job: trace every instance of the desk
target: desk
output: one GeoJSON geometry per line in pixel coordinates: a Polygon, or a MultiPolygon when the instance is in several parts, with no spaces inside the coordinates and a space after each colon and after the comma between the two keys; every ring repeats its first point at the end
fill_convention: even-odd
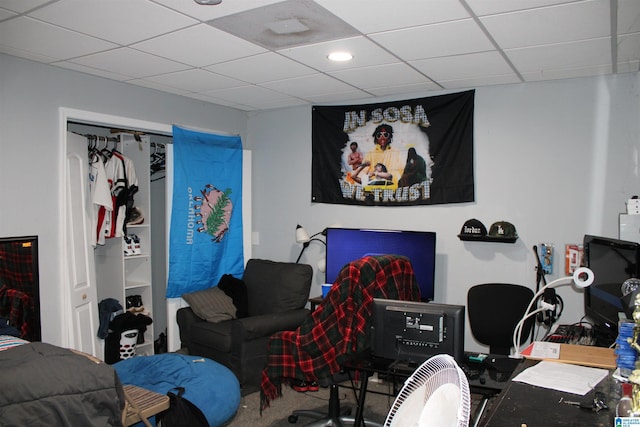
{"type": "Polygon", "coordinates": [[[323,297],[321,296],[318,296],[310,298],[309,297],[308,301],[310,304],[310,310],[311,312],[315,311],[316,307],[322,303],[323,299],[323,297]]]}
{"type": "MultiPolygon", "coordinates": [[[[386,376],[393,381],[393,397],[400,391],[395,387],[398,383],[402,385],[407,378],[414,372],[417,366],[409,365],[405,363],[377,357],[370,356],[343,364],[349,370],[358,371],[360,374],[360,386],[357,396],[357,403],[354,426],[360,426],[364,417],[363,409],[364,411],[369,376],[375,373],[386,376]]],[[[482,403],[477,407],[480,408],[471,415],[481,416],[488,399],[501,392],[501,390],[509,384],[507,381],[499,381],[491,377],[497,376],[495,375],[490,375],[488,369],[483,368],[482,373],[475,378],[468,380],[471,392],[483,395],[482,403]]],[[[491,354],[487,358],[492,359],[491,354]]],[[[481,363],[477,366],[484,366],[481,363]]],[[[501,356],[492,356],[496,358],[501,356]]]]}
{"type": "MultiPolygon", "coordinates": [[[[584,396],[579,396],[572,394],[516,382],[510,380],[502,391],[497,397],[485,417],[480,420],[479,427],[518,427],[524,424],[528,427],[565,426],[596,427],[609,427],[613,425],[613,416],[615,412],[615,407],[597,413],[589,409],[585,409],[560,402],[560,399],[574,401],[592,400],[596,391],[601,391],[608,395],[610,388],[610,377],[606,377],[591,392],[584,396]]],[[[515,370],[513,376],[539,362],[532,360],[525,360],[515,370]]],[[[609,401],[609,406],[613,405],[609,401]]]]}

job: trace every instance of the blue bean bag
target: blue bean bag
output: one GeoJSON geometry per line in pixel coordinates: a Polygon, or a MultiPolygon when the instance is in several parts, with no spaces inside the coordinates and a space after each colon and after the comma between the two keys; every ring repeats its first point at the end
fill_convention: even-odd
{"type": "MultiPolygon", "coordinates": [[[[239,382],[236,377],[228,368],[210,359],[173,353],[166,353],[152,356],[139,356],[121,361],[113,365],[122,383],[134,385],[163,394],[179,386],[186,388],[183,397],[194,404],[203,412],[211,427],[218,427],[233,417],[239,406],[241,398],[239,382]]],[[[154,420],[150,420],[155,425],[154,420]]]]}

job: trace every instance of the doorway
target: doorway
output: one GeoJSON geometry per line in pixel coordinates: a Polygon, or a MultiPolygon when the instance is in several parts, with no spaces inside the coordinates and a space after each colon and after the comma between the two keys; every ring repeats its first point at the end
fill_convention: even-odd
{"type": "MultiPolygon", "coordinates": [[[[153,258],[152,262],[153,304],[154,340],[163,332],[167,335],[167,305],[165,296],[167,255],[166,236],[168,232],[168,226],[166,220],[166,212],[170,211],[167,207],[167,183],[171,174],[164,169],[160,172],[162,179],[155,179],[149,184],[153,202],[152,209],[154,218],[151,222],[151,236],[153,258]]],[[[103,137],[111,137],[113,131],[128,133],[144,133],[151,136],[154,143],[163,146],[163,155],[171,154],[171,147],[166,148],[171,142],[172,126],[83,111],[65,109],[61,109],[60,130],[65,152],[69,149],[68,132],[80,135],[93,135],[103,137]]],[[[84,341],[82,337],[95,336],[96,331],[83,329],[96,326],[78,325],[77,316],[72,315],[73,307],[68,310],[62,310],[66,332],[66,345],[74,348],[84,341]]],[[[64,223],[62,227],[65,236],[69,236],[73,226],[64,223]]],[[[93,277],[90,281],[94,288],[92,292],[96,294],[94,270],[93,277]]],[[[66,262],[70,269],[78,268],[74,262],[66,262]]],[[[74,277],[75,272],[66,272],[67,277],[74,277]]],[[[94,348],[92,353],[101,354],[99,348],[94,348]]],[[[88,253],[93,256],[92,248],[87,248],[88,253]]],[[[67,164],[65,164],[65,177],[68,173],[67,164]]],[[[68,216],[69,212],[65,212],[63,218],[68,216]]],[[[62,283],[69,283],[63,278],[62,283]]],[[[69,253],[64,255],[69,258],[69,253]]],[[[121,301],[123,306],[126,301],[121,301]]],[[[89,325],[95,324],[88,321],[89,325]]],[[[65,201],[65,207],[69,209],[65,201]]]]}
{"type": "MultiPolygon", "coordinates": [[[[177,351],[181,346],[175,315],[178,309],[188,305],[182,298],[165,299],[168,258],[168,238],[170,231],[169,215],[172,201],[170,196],[173,190],[173,178],[172,161],[167,160],[165,178],[159,183],[152,183],[153,198],[152,207],[154,218],[160,217],[158,221],[154,220],[153,241],[155,266],[154,273],[160,275],[153,277],[154,283],[161,283],[161,286],[154,286],[154,305],[158,321],[154,320],[154,330],[156,335],[166,330],[168,351],[177,351]],[[163,184],[163,190],[158,190],[159,184],[163,184]],[[161,315],[164,319],[164,325],[160,319],[161,315]]],[[[59,139],[62,143],[63,154],[67,149],[67,126],[71,123],[102,130],[121,129],[143,132],[158,138],[166,138],[167,159],[173,158],[173,145],[169,142],[172,138],[173,127],[169,125],[98,113],[72,109],[61,107],[60,113],[59,139]]],[[[252,232],[251,211],[251,170],[252,158],[250,150],[243,150],[243,181],[242,186],[243,240],[245,264],[251,257],[252,232]]],[[[72,346],[74,339],[74,318],[69,310],[63,310],[63,321],[68,333],[63,339],[63,344],[72,346]]],[[[63,236],[67,236],[69,227],[64,219],[68,212],[63,212],[60,227],[63,231],[63,236]]],[[[68,175],[63,155],[61,169],[64,176],[68,175]]],[[[60,280],[65,283],[67,273],[63,269],[60,280]]],[[[201,129],[202,132],[219,133],[214,130],[201,129]]],[[[64,199],[63,207],[68,204],[64,199]]],[[[70,265],[65,258],[65,265],[70,265]]]]}

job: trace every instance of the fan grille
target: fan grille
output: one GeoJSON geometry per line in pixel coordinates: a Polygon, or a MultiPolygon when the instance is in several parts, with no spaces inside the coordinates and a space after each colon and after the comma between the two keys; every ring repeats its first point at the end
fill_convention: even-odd
{"type": "Polygon", "coordinates": [[[442,354],[433,357],[424,362],[407,380],[399,394],[396,398],[385,422],[384,426],[410,426],[467,427],[469,423],[471,401],[469,387],[466,376],[451,356],[442,354]]]}

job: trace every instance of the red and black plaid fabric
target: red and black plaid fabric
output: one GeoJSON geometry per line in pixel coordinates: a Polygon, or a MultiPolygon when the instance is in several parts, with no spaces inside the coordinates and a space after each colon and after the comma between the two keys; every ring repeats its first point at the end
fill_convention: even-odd
{"type": "Polygon", "coordinates": [[[8,318],[10,325],[15,327],[20,330],[20,338],[28,338],[33,329],[31,322],[34,308],[32,298],[24,292],[9,288],[4,284],[0,289],[0,317],[8,318]]]}
{"type": "Polygon", "coordinates": [[[341,364],[370,347],[371,306],[374,298],[384,298],[398,300],[420,301],[420,293],[410,261],[406,257],[394,255],[367,256],[346,265],[341,271],[334,285],[318,308],[294,331],[282,331],[271,336],[268,350],[267,367],[262,371],[261,392],[261,410],[269,406],[270,402],[280,396],[282,383],[287,383],[291,379],[303,380],[308,382],[327,377],[340,371],[341,364]]]}

